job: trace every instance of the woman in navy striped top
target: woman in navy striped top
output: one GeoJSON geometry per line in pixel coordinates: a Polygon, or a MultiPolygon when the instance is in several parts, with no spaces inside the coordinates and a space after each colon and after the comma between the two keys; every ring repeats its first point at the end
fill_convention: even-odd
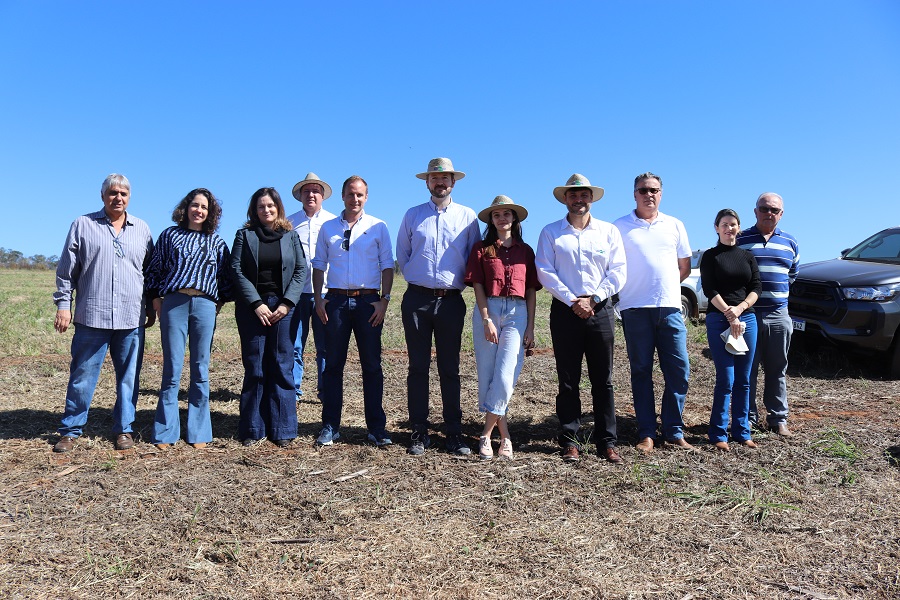
{"type": "Polygon", "coordinates": [[[163,356],[163,374],[154,426],[153,440],[158,448],[165,449],[176,443],[180,437],[180,421],[178,407],[178,395],[186,345],[190,344],[190,373],[186,441],[196,448],[203,448],[213,439],[209,406],[209,361],[217,313],[222,304],[231,299],[231,280],[228,272],[229,246],[215,233],[222,213],[219,202],[208,189],[198,188],[188,193],[173,211],[172,218],[177,225],[163,231],[156,244],[147,275],[147,294],[160,321],[163,356]]]}

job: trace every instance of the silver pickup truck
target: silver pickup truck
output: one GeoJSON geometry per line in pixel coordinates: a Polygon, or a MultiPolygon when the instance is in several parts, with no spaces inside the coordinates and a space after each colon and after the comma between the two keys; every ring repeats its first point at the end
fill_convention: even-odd
{"type": "Polygon", "coordinates": [[[691,273],[685,280],[681,282],[681,309],[682,315],[686,323],[691,319],[698,320],[701,313],[705,314],[707,310],[708,300],[703,292],[700,281],[699,264],[704,250],[697,250],[693,252],[691,259],[691,273]]]}

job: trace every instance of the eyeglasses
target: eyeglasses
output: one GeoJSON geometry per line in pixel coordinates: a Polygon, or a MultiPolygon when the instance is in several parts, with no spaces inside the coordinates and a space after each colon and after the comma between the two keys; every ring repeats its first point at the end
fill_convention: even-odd
{"type": "Polygon", "coordinates": [[[661,190],[661,188],[641,187],[635,190],[642,195],[654,194],[658,194],[661,190]]]}
{"type": "Polygon", "coordinates": [[[117,257],[121,258],[125,258],[125,249],[122,243],[118,238],[114,237],[112,241],[114,246],[117,257]]]}
{"type": "Polygon", "coordinates": [[[762,206],[758,206],[757,209],[762,213],[767,213],[777,215],[781,213],[782,209],[776,207],[762,206]]]}
{"type": "Polygon", "coordinates": [[[346,251],[350,250],[349,249],[350,243],[351,230],[349,229],[344,232],[344,238],[341,244],[342,249],[346,251]]]}

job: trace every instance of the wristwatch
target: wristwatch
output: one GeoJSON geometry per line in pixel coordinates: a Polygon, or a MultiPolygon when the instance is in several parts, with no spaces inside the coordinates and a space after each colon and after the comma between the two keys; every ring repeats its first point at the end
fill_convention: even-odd
{"type": "Polygon", "coordinates": [[[592,302],[596,305],[599,305],[602,301],[599,295],[593,294],[590,298],[592,302]]]}
{"type": "Polygon", "coordinates": [[[391,295],[389,294],[384,294],[380,296],[382,297],[380,298],[390,301],[391,299],[391,295]]]}

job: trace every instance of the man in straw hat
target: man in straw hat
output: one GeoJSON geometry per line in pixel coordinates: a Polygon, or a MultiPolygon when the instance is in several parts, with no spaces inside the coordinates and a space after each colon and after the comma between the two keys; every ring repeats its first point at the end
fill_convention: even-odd
{"type": "MultiPolygon", "coordinates": [[[[312,273],[312,260],[315,255],[316,243],[321,226],[324,222],[334,219],[335,215],[322,208],[322,203],[332,195],[332,188],[313,172],[309,172],[304,179],[293,187],[292,194],[301,204],[302,210],[288,217],[299,236],[307,261],[307,272],[312,273]]],[[[312,282],[312,277],[308,277],[296,311],[299,325],[294,348],[294,378],[298,400],[302,395],[301,385],[304,371],[303,354],[311,326],[313,333],[316,352],[317,382],[317,390],[321,396],[322,375],[324,371],[326,358],[324,325],[315,314],[315,303],[312,282]]]]}
{"type": "Polygon", "coordinates": [[[579,461],[581,405],[579,389],[583,358],[587,359],[595,420],[593,438],[599,454],[615,465],[623,462],[616,449],[616,420],[612,380],[614,331],[615,323],[610,298],[620,290],[626,281],[625,253],[619,231],[609,223],[591,218],[591,205],[602,197],[604,190],[591,184],[583,175],[573,174],[564,186],[556,187],[553,192],[556,199],[568,207],[566,217],[545,227],[540,234],[536,258],[539,282],[553,295],[550,316],[550,327],[559,381],[559,392],[556,398],[556,408],[561,428],[559,442],[563,449],[563,461],[575,462],[579,461]]]}
{"type": "Polygon", "coordinates": [[[455,170],[449,158],[435,158],[428,163],[427,171],[415,176],[425,181],[431,197],[429,201],[408,210],[401,223],[396,244],[398,264],[409,286],[400,305],[409,359],[407,383],[409,412],[412,429],[411,443],[407,452],[420,456],[431,443],[428,433],[429,397],[429,375],[433,335],[436,352],[442,399],[447,451],[457,455],[466,455],[472,452],[462,439],[459,366],[462,332],[467,308],[462,296],[466,264],[472,247],[480,238],[477,216],[473,210],[453,202],[451,195],[455,183],[465,177],[465,173],[455,170]]]}
{"type": "Polygon", "coordinates": [[[632,395],[638,428],[638,449],[645,453],[653,452],[657,426],[656,404],[652,374],[656,349],[665,384],[661,402],[662,437],[670,444],[687,449],[693,448],[684,438],[682,414],[687,393],[690,367],[686,341],[687,333],[681,310],[681,283],[690,273],[691,250],[685,228],[681,221],[659,211],[663,190],[660,176],[647,172],[637,176],[634,181],[635,210],[615,221],[624,243],[628,262],[628,280],[619,295],[619,306],[631,370],[632,395]]]}

